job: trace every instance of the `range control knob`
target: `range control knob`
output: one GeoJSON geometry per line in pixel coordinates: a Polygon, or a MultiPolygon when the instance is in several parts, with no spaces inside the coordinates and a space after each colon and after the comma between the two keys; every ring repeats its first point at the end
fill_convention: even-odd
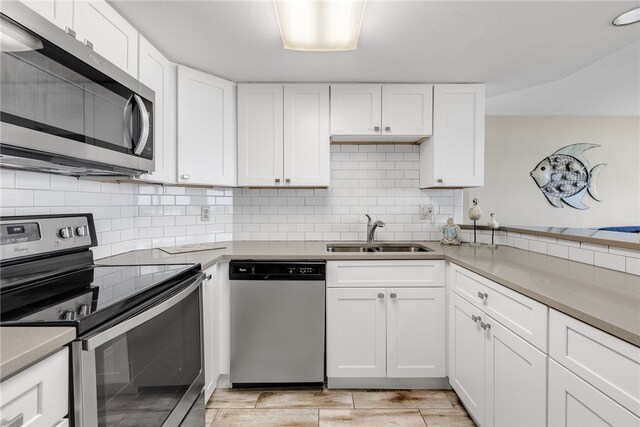
{"type": "Polygon", "coordinates": [[[87,234],[87,230],[86,226],[80,226],[76,228],[76,234],[81,237],[85,236],[87,234]]]}
{"type": "Polygon", "coordinates": [[[89,307],[87,304],[83,304],[78,307],[78,314],[82,316],[85,316],[89,314],[89,307]]]}
{"type": "Polygon", "coordinates": [[[63,312],[61,318],[68,321],[71,321],[76,319],[76,312],[72,310],[68,310],[68,311],[63,312]]]}
{"type": "Polygon", "coordinates": [[[72,235],[72,228],[68,227],[64,227],[59,230],[59,234],[61,238],[66,239],[70,238],[72,235]]]}

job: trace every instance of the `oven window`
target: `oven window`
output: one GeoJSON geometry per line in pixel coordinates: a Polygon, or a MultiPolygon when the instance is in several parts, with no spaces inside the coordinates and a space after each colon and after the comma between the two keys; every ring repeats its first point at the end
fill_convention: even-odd
{"type": "Polygon", "coordinates": [[[97,391],[98,426],[161,426],[199,375],[201,370],[200,291],[195,291],[173,307],[143,324],[116,338],[98,347],[95,351],[97,391]]]}

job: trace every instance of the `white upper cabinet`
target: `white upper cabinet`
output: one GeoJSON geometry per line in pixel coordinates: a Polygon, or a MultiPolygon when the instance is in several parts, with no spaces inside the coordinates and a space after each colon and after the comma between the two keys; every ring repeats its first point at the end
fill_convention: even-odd
{"type": "Polygon", "coordinates": [[[131,75],[137,78],[138,72],[138,31],[132,26],[104,0],[74,0],[73,5],[73,28],[79,41],[92,43],[94,51],[131,75]]]}
{"type": "Polygon", "coordinates": [[[324,187],[329,186],[329,86],[324,84],[241,84],[238,90],[238,185],[249,187],[324,187]]]}
{"type": "Polygon", "coordinates": [[[485,85],[452,84],[452,85],[434,85],[433,114],[433,136],[421,144],[420,153],[420,188],[457,188],[482,186],[484,181],[484,140],[485,118],[485,85]]]}
{"type": "Polygon", "coordinates": [[[416,142],[431,134],[432,126],[432,85],[423,84],[331,84],[331,136],[333,142],[364,142],[368,141],[401,142],[416,142]]]}
{"type": "Polygon", "coordinates": [[[381,135],[381,85],[377,84],[331,84],[331,135],[381,135]]]}
{"type": "Polygon", "coordinates": [[[73,28],[73,2],[70,0],[22,0],[20,1],[41,15],[65,31],[68,28],[73,28]]]}
{"type": "Polygon", "coordinates": [[[274,186],[283,185],[283,84],[240,84],[238,90],[238,186],[274,186]]]}
{"type": "Polygon", "coordinates": [[[176,144],[174,128],[171,118],[175,113],[175,69],[167,58],[145,39],[140,35],[139,44],[139,80],[155,92],[154,113],[154,152],[155,168],[154,172],[140,176],[142,180],[164,183],[176,183],[176,177],[176,144]]]}
{"type": "Polygon", "coordinates": [[[284,88],[284,181],[285,185],[300,186],[329,186],[330,161],[329,120],[329,86],[325,84],[286,84],[284,88]]]}
{"type": "Polygon", "coordinates": [[[433,86],[424,84],[387,84],[382,86],[382,134],[394,136],[424,136],[432,134],[433,94],[433,86]]]}
{"type": "Polygon", "coordinates": [[[178,183],[217,186],[235,186],[237,181],[236,166],[236,85],[232,82],[183,66],[178,66],[178,102],[177,106],[178,128],[177,158],[178,183]]]}

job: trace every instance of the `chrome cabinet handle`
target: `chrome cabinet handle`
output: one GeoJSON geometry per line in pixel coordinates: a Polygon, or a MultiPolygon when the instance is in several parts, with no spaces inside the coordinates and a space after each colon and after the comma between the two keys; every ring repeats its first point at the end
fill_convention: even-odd
{"type": "Polygon", "coordinates": [[[285,179],[285,183],[290,183],[291,181],[291,179],[287,178],[285,179]]]}
{"type": "Polygon", "coordinates": [[[437,181],[436,179],[437,183],[443,183],[443,179],[437,179],[437,181]]]}
{"type": "Polygon", "coordinates": [[[380,131],[380,126],[374,126],[374,131],[380,131]]]}
{"type": "Polygon", "coordinates": [[[390,298],[394,298],[393,299],[397,298],[397,294],[395,293],[390,293],[390,298]]]}
{"type": "Polygon", "coordinates": [[[280,183],[281,180],[279,178],[275,178],[275,183],[280,183]]]}
{"type": "Polygon", "coordinates": [[[478,294],[478,297],[484,301],[488,298],[488,294],[486,293],[485,293],[478,291],[477,296],[478,294]]]}
{"type": "Polygon", "coordinates": [[[477,322],[481,320],[481,316],[471,315],[472,320],[477,323],[477,322]]]}
{"type": "Polygon", "coordinates": [[[24,416],[22,412],[10,420],[6,420],[4,417],[0,422],[0,426],[3,427],[19,427],[23,425],[23,420],[24,416]]]}
{"type": "Polygon", "coordinates": [[[386,126],[385,129],[386,132],[391,131],[391,130],[390,126],[386,126]]]}
{"type": "Polygon", "coordinates": [[[384,293],[378,293],[377,295],[379,299],[384,299],[385,296],[384,293]]]}
{"type": "Polygon", "coordinates": [[[211,280],[212,279],[212,275],[210,274],[206,276],[206,280],[211,280]]]}
{"type": "Polygon", "coordinates": [[[486,331],[490,329],[491,327],[492,326],[488,323],[486,323],[480,322],[480,325],[482,329],[486,331]]]}
{"type": "Polygon", "coordinates": [[[149,114],[143,102],[142,98],[138,95],[134,94],[134,99],[138,107],[140,120],[142,123],[142,131],[139,138],[133,153],[137,156],[139,156],[145,148],[148,142],[148,138],[150,131],[150,121],[149,114]]]}
{"type": "Polygon", "coordinates": [[[185,179],[186,180],[190,179],[190,175],[188,174],[182,174],[181,177],[181,179],[185,179]]]}

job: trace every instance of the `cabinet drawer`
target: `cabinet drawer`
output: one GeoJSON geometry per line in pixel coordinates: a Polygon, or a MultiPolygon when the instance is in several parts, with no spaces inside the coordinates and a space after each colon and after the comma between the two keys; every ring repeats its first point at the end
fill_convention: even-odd
{"type": "Polygon", "coordinates": [[[626,426],[640,426],[640,418],[639,418],[595,388],[558,364],[550,358],[549,362],[548,397],[548,425],[553,427],[560,426],[626,426]]]}
{"type": "Polygon", "coordinates": [[[640,348],[621,340],[571,317],[552,309],[550,315],[550,326],[549,349],[551,357],[571,371],[638,416],[640,416],[640,348]]]}
{"type": "Polygon", "coordinates": [[[421,261],[340,261],[327,263],[327,287],[347,287],[351,288],[358,287],[444,287],[444,261],[421,261]]]}
{"type": "Polygon", "coordinates": [[[33,366],[1,383],[0,390],[2,405],[0,409],[2,425],[21,416],[24,426],[52,426],[68,414],[68,349],[64,348],[56,353],[33,366]]]}
{"type": "Polygon", "coordinates": [[[496,283],[479,275],[454,264],[450,264],[451,289],[518,335],[545,353],[547,353],[547,339],[548,307],[521,294],[496,283]]]}

